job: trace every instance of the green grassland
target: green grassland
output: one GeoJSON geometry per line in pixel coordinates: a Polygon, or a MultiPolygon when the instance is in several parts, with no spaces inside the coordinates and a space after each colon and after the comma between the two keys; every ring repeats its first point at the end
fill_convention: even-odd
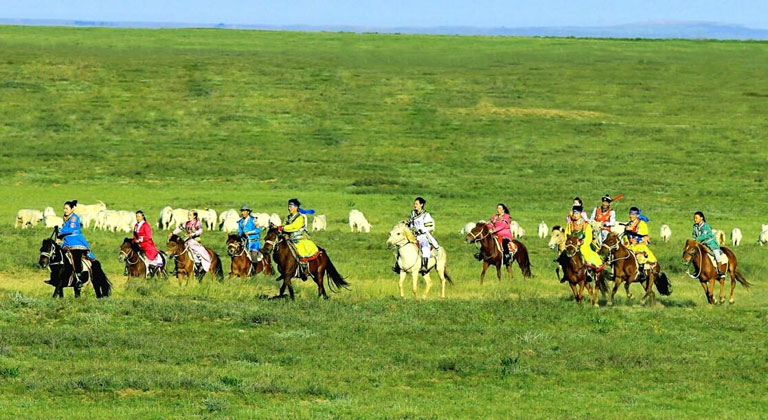
{"type": "MultiPolygon", "coordinates": [[[[592,40],[198,30],[138,30],[0,27],[0,306],[0,418],[59,419],[276,418],[455,419],[486,418],[759,419],[768,411],[764,377],[768,365],[767,248],[756,245],[761,223],[767,223],[768,44],[755,42],[592,40]],[[353,286],[321,302],[312,283],[298,284],[296,302],[265,300],[278,286],[266,277],[178,286],[175,281],[126,281],[116,257],[122,234],[89,230],[87,236],[115,285],[113,298],[97,301],[90,290],[80,299],[53,300],[36,264],[39,242],[50,233],[44,228],[13,230],[16,210],[53,206],[60,215],[63,200],[104,201],[110,209],[143,210],[153,219],[163,206],[226,209],[248,203],[257,211],[286,213],[286,200],[295,197],[328,217],[329,229],[313,235],[353,286]],[[621,216],[634,204],[650,217],[654,236],[663,222],[673,228],[672,242],[652,244],[673,284],[673,294],[651,309],[619,292],[616,307],[580,308],[555,278],[552,252],[534,235],[538,222],[561,223],[574,195],[582,196],[590,210],[604,193],[626,195],[616,206],[621,216]],[[398,298],[391,251],[384,246],[390,226],[407,215],[416,194],[426,197],[455,283],[441,300],[435,288],[426,301],[398,298]],[[703,210],[717,230],[742,229],[745,243],[735,250],[752,289],[736,288],[736,304],[709,308],[698,283],[688,278],[680,258],[694,210],[703,210]],[[534,278],[496,281],[493,272],[479,285],[479,265],[458,232],[464,223],[489,217],[498,202],[506,202],[527,233],[534,278]],[[364,212],[374,227],[369,235],[348,233],[347,214],[353,207],[364,212]]],[[[224,254],[224,233],[206,232],[203,242],[224,254]]]]}

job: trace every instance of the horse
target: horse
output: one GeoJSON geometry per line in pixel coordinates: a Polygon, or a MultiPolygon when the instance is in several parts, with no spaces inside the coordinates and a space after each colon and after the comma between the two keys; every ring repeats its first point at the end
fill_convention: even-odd
{"type": "Polygon", "coordinates": [[[590,298],[590,303],[595,307],[599,306],[599,303],[597,294],[598,290],[604,290],[605,286],[602,277],[602,271],[596,274],[587,267],[584,262],[580,250],[580,238],[576,235],[571,235],[566,238],[564,249],[555,261],[559,264],[557,271],[557,277],[560,278],[559,269],[562,268],[564,275],[562,281],[567,281],[571,289],[576,302],[583,306],[583,292],[586,287],[590,298]],[[593,289],[590,283],[594,278],[596,283],[593,294],[593,289]]]}
{"type": "MultiPolygon", "coordinates": [[[[708,254],[705,246],[693,239],[688,239],[685,244],[682,256],[683,260],[688,266],[692,265],[695,271],[695,275],[686,270],[686,272],[690,277],[699,280],[709,303],[713,305],[717,304],[717,299],[714,298],[714,290],[715,282],[718,277],[717,271],[711,259],[705,254],[708,254]]],[[[725,247],[721,247],[722,252],[727,256],[728,260],[722,272],[730,275],[731,279],[731,288],[729,302],[732,305],[735,301],[733,296],[735,287],[737,281],[746,288],[749,288],[752,284],[748,282],[738,267],[737,259],[734,253],[729,249],[725,247]]],[[[724,289],[725,275],[719,279],[720,283],[720,303],[724,303],[724,289]]]]}
{"type": "Polygon", "coordinates": [[[565,248],[565,239],[566,241],[565,229],[558,225],[557,225],[552,228],[550,242],[549,240],[548,247],[553,250],[556,249],[558,253],[562,253],[565,248]]]}
{"type": "Polygon", "coordinates": [[[334,292],[341,288],[346,288],[349,284],[341,274],[336,269],[326,251],[318,246],[318,253],[316,257],[306,263],[305,269],[300,269],[300,265],[294,245],[287,236],[279,233],[276,225],[271,224],[265,237],[264,253],[271,253],[280,274],[276,281],[283,280],[279,293],[275,298],[285,298],[285,290],[288,289],[291,300],[295,299],[292,278],[299,278],[306,282],[308,276],[312,277],[318,288],[318,296],[329,299],[324,283],[326,273],[329,280],[328,285],[329,289],[334,292]]]}
{"type": "Polygon", "coordinates": [[[91,266],[84,281],[78,281],[80,276],[74,275],[74,271],[73,258],[82,258],[84,251],[66,251],[51,238],[43,240],[39,252],[39,259],[38,264],[41,269],[49,268],[50,272],[50,279],[47,283],[51,284],[55,289],[52,297],[58,297],[63,298],[63,287],[73,287],[74,291],[75,297],[80,297],[82,285],[89,280],[91,281],[97,298],[108,297],[111,293],[111,284],[103,270],[99,261],[95,260],[90,262],[91,266]]]}
{"type": "MultiPolygon", "coordinates": [[[[399,288],[400,296],[404,298],[403,284],[407,274],[411,274],[413,283],[412,289],[414,297],[417,297],[418,285],[418,276],[421,269],[422,260],[420,250],[415,237],[409,228],[403,223],[398,223],[391,231],[387,242],[388,248],[396,248],[396,261],[399,268],[399,288]]],[[[427,272],[422,275],[426,283],[426,287],[421,298],[426,298],[432,285],[431,279],[428,272],[435,268],[442,283],[441,297],[445,298],[445,292],[446,282],[454,283],[446,271],[447,256],[444,247],[439,247],[429,260],[427,272]]]]}
{"type": "Polygon", "coordinates": [[[230,278],[234,276],[243,278],[247,277],[254,276],[263,271],[266,276],[271,276],[273,271],[269,254],[259,251],[263,258],[259,261],[254,263],[250,258],[250,254],[245,245],[245,241],[235,234],[229,234],[226,242],[227,248],[227,253],[231,258],[231,270],[229,274],[230,278]]]}
{"type": "MultiPolygon", "coordinates": [[[[469,243],[480,243],[480,251],[476,258],[483,263],[483,269],[481,274],[480,283],[482,284],[488,268],[491,264],[496,267],[498,281],[501,281],[501,264],[505,265],[510,279],[513,279],[512,265],[512,261],[504,261],[504,255],[502,251],[502,245],[498,238],[492,234],[490,229],[485,222],[479,222],[474,227],[464,238],[469,243]]],[[[530,268],[531,266],[527,249],[524,244],[515,239],[512,241],[517,248],[510,258],[518,263],[524,277],[531,278],[531,273],[530,268]]]]}
{"type": "Polygon", "coordinates": [[[659,261],[649,269],[647,265],[644,273],[639,271],[639,262],[636,254],[623,244],[620,236],[614,232],[610,232],[602,244],[600,250],[601,256],[612,269],[614,277],[614,286],[610,295],[609,305],[613,305],[614,297],[623,280],[625,287],[625,291],[628,299],[632,299],[632,295],[629,290],[630,284],[634,282],[638,282],[643,285],[646,292],[642,299],[650,298],[650,306],[655,306],[655,294],[653,290],[654,286],[659,293],[667,296],[671,294],[671,285],[666,274],[662,270],[659,261]]]}
{"type": "Polygon", "coordinates": [[[128,277],[144,277],[142,278],[162,276],[164,278],[168,277],[167,267],[168,261],[166,254],[160,250],[158,252],[162,259],[163,265],[160,267],[148,264],[147,259],[139,245],[130,238],[125,238],[120,247],[118,257],[118,261],[124,262],[128,277]]]}
{"type": "MultiPolygon", "coordinates": [[[[201,282],[206,273],[203,269],[197,270],[192,256],[191,251],[185,241],[179,236],[174,234],[168,239],[166,254],[174,257],[176,268],[176,275],[180,285],[183,278],[187,278],[187,285],[190,275],[193,275],[201,282]]],[[[214,278],[220,281],[223,279],[223,270],[221,261],[218,255],[210,248],[204,247],[211,257],[211,262],[210,269],[214,278]]]]}

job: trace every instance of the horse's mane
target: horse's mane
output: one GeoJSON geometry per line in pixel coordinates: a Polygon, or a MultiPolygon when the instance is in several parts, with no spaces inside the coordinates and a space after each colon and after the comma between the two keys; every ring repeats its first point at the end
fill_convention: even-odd
{"type": "Polygon", "coordinates": [[[183,241],[178,235],[174,234],[172,234],[169,240],[169,242],[183,243],[183,241]]]}
{"type": "Polygon", "coordinates": [[[409,229],[405,223],[401,222],[396,224],[393,228],[394,231],[394,229],[398,229],[402,230],[403,233],[407,240],[411,243],[417,243],[416,237],[414,236],[413,232],[409,229]]]}
{"type": "Polygon", "coordinates": [[[228,240],[237,240],[239,239],[239,235],[233,234],[229,234],[228,236],[228,240]]]}

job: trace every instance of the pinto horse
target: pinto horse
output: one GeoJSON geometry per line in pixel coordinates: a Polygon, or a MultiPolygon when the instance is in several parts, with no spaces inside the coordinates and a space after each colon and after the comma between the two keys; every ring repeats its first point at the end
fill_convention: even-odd
{"type": "MultiPolygon", "coordinates": [[[[718,278],[717,270],[709,257],[705,246],[692,239],[688,239],[685,244],[684,250],[682,256],[684,262],[693,266],[695,274],[687,273],[691,277],[699,280],[707,298],[708,303],[713,305],[718,303],[714,295],[715,282],[718,278]]],[[[735,287],[737,281],[747,289],[751,286],[738,267],[737,259],[734,253],[729,249],[725,247],[721,247],[722,252],[728,257],[728,263],[721,271],[731,276],[731,288],[729,302],[732,305],[735,301],[733,296],[735,287]]],[[[720,303],[724,303],[724,289],[725,275],[719,279],[720,283],[720,303]]]]}
{"type": "MultiPolygon", "coordinates": [[[[38,265],[42,268],[48,268],[50,271],[50,280],[47,282],[56,288],[52,297],[63,297],[63,287],[73,287],[74,291],[75,297],[80,297],[82,285],[89,280],[78,281],[78,276],[74,274],[73,258],[82,258],[84,251],[66,251],[59,246],[52,238],[43,240],[39,251],[40,255],[38,265]]],[[[111,293],[111,284],[108,279],[101,266],[99,261],[95,260],[91,262],[91,267],[88,276],[93,286],[97,298],[108,297],[111,293]]]]}
{"type": "MultiPolygon", "coordinates": [[[[168,241],[167,246],[167,254],[174,257],[176,266],[176,274],[180,284],[184,277],[188,282],[190,275],[194,275],[201,282],[206,273],[204,270],[196,270],[195,263],[191,254],[191,251],[184,240],[174,233],[168,241]]],[[[221,261],[218,255],[212,249],[205,247],[211,258],[211,273],[215,279],[221,281],[223,278],[223,270],[221,261]]]]}
{"type": "Polygon", "coordinates": [[[328,285],[331,291],[335,292],[340,288],[350,285],[337,270],[324,249],[319,247],[317,257],[308,262],[306,270],[299,270],[300,263],[295,255],[295,249],[286,235],[280,234],[277,227],[271,224],[265,237],[264,253],[272,253],[273,259],[276,263],[280,275],[275,281],[283,280],[280,291],[276,298],[285,297],[285,290],[288,289],[291,300],[295,299],[292,278],[299,278],[306,282],[308,276],[312,277],[318,288],[318,295],[325,299],[329,299],[324,286],[326,272],[329,279],[328,285]]]}
{"type": "MultiPolygon", "coordinates": [[[[465,236],[465,240],[469,243],[480,243],[480,249],[479,260],[483,262],[483,269],[481,273],[480,283],[483,283],[488,267],[492,265],[496,267],[498,281],[501,281],[501,265],[504,263],[510,278],[513,278],[512,266],[511,261],[503,261],[502,244],[492,233],[486,222],[480,222],[465,236]]],[[[511,256],[518,264],[524,277],[531,278],[530,266],[531,267],[527,249],[520,241],[512,240],[517,249],[511,256]]]]}
{"type": "Polygon", "coordinates": [[[239,277],[243,278],[247,277],[254,276],[263,271],[266,276],[271,276],[273,271],[269,254],[262,251],[259,251],[262,256],[261,260],[257,262],[252,262],[248,251],[245,246],[245,241],[241,239],[238,235],[230,234],[226,242],[227,248],[227,253],[231,258],[231,270],[229,274],[230,277],[239,277]]]}
{"type": "Polygon", "coordinates": [[[587,289],[592,305],[596,307],[599,305],[598,296],[598,290],[605,292],[606,287],[603,278],[603,272],[594,273],[592,270],[589,270],[582,257],[580,250],[581,239],[576,235],[571,235],[566,238],[564,249],[555,261],[560,265],[557,269],[558,277],[560,279],[559,269],[562,268],[564,273],[563,280],[568,282],[577,303],[583,304],[583,292],[585,287],[587,289]],[[594,293],[590,282],[595,279],[594,293]]]}
{"type": "Polygon", "coordinates": [[[118,256],[118,260],[125,263],[126,270],[128,277],[144,277],[142,278],[162,276],[168,278],[167,267],[168,260],[165,253],[158,250],[163,262],[163,266],[158,267],[150,264],[147,270],[148,263],[138,243],[134,242],[132,238],[125,238],[120,247],[118,256]]]}
{"type": "Polygon", "coordinates": [[[651,268],[646,268],[644,273],[640,272],[638,260],[636,254],[625,246],[617,233],[611,232],[602,243],[600,253],[606,264],[611,266],[614,274],[614,286],[610,295],[609,305],[613,305],[614,297],[623,280],[625,287],[625,291],[628,299],[632,299],[632,295],[629,290],[630,284],[634,282],[638,282],[643,285],[646,292],[642,299],[650,298],[650,306],[655,306],[655,294],[653,290],[654,286],[661,295],[671,295],[671,285],[665,273],[661,271],[661,266],[658,262],[651,268]]]}

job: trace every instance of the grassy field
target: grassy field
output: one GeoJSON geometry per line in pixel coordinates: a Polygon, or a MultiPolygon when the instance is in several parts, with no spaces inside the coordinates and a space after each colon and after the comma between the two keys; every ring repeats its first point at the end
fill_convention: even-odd
{"type": "MultiPolygon", "coordinates": [[[[768,44],[755,42],[588,40],[197,30],[137,30],[0,27],[0,242],[0,418],[51,419],[164,419],[339,418],[406,419],[486,418],[759,419],[768,409],[763,376],[768,368],[765,248],[755,243],[762,223],[768,223],[765,137],[768,133],[768,44]],[[286,200],[294,197],[328,217],[329,230],[314,235],[353,287],[320,302],[312,284],[299,284],[297,302],[268,301],[278,284],[264,277],[178,286],[174,281],[126,281],[116,257],[123,235],[97,231],[86,234],[115,285],[114,297],[98,302],[90,291],[81,299],[54,300],[36,263],[45,228],[13,230],[16,210],[53,206],[60,215],[63,200],[104,201],[110,209],[143,210],[153,219],[163,206],[225,209],[247,203],[256,210],[286,214],[286,200]],[[551,252],[535,234],[537,223],[560,224],[575,194],[591,209],[605,193],[626,195],[615,205],[623,219],[629,206],[639,206],[650,218],[654,236],[663,222],[673,227],[672,242],[652,244],[673,284],[673,293],[652,310],[617,293],[617,307],[580,308],[555,278],[551,252]],[[435,288],[427,301],[400,300],[385,241],[390,227],[408,214],[414,196],[424,196],[437,224],[437,236],[449,254],[448,269],[456,283],[441,300],[435,288]],[[746,238],[736,252],[752,289],[736,288],[736,305],[708,308],[699,284],[687,277],[680,258],[695,210],[703,210],[716,229],[741,228],[746,238]],[[524,240],[531,253],[534,278],[496,281],[492,273],[479,285],[480,266],[458,233],[463,223],[489,217],[498,202],[505,202],[528,233],[524,240]],[[369,235],[348,233],[347,214],[353,207],[364,212],[374,227],[369,235]]],[[[225,234],[207,231],[204,242],[223,254],[225,234]]]]}

